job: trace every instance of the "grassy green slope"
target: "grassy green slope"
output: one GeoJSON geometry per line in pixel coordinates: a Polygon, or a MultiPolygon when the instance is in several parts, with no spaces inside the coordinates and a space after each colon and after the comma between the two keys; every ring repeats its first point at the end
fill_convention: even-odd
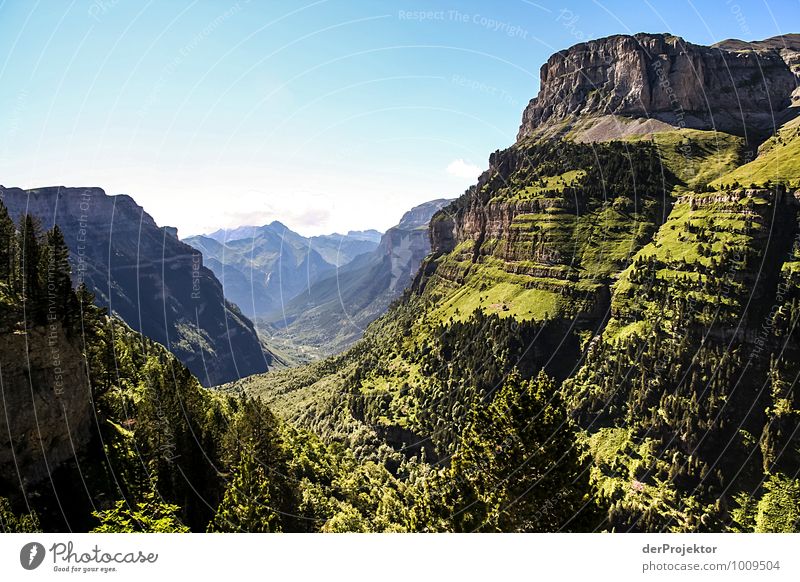
{"type": "Polygon", "coordinates": [[[691,129],[681,129],[674,131],[661,132],[628,138],[631,142],[648,141],[655,143],[665,166],[679,178],[678,191],[689,190],[708,183],[733,170],[743,161],[745,152],[745,142],[743,138],[722,132],[706,131],[691,129]]]}
{"type": "MultiPolygon", "coordinates": [[[[482,212],[490,224],[465,237],[452,251],[431,258],[435,267],[425,282],[421,296],[406,299],[411,308],[400,318],[396,311],[373,326],[364,347],[348,356],[357,366],[365,351],[380,352],[382,365],[363,371],[355,382],[346,382],[345,374],[323,375],[311,381],[300,371],[266,375],[245,381],[248,389],[265,395],[286,418],[310,417],[306,409],[316,393],[328,394],[331,386],[357,391],[387,403],[385,410],[375,418],[378,425],[397,426],[423,432],[431,428],[418,418],[418,403],[407,395],[432,393],[437,389],[412,355],[434,349],[440,333],[455,323],[466,324],[478,313],[537,325],[543,322],[569,320],[580,314],[589,324],[604,316],[609,287],[656,232],[664,203],[674,188],[688,188],[690,178],[703,180],[729,168],[741,147],[740,139],[716,133],[686,130],[611,144],[523,143],[494,155],[494,169],[476,191],[462,199],[462,204],[473,204],[473,213],[482,212]],[[682,156],[691,150],[693,171],[687,174],[682,156]],[[287,389],[284,377],[295,378],[287,389]]],[[[473,220],[464,208],[463,222],[473,220]]]]}
{"type": "Polygon", "coordinates": [[[783,183],[793,188],[800,188],[800,116],[782,126],[776,135],[767,140],[759,149],[757,157],[752,161],[737,168],[712,182],[713,186],[719,187],[739,184],[743,186],[765,186],[768,182],[777,183],[783,183]]]}

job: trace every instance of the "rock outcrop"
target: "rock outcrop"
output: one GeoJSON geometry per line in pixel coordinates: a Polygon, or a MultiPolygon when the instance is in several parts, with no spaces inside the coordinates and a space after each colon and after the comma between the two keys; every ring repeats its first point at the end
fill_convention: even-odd
{"type": "Polygon", "coordinates": [[[589,120],[602,121],[608,116],[616,116],[616,128],[608,128],[595,138],[606,139],[626,134],[632,121],[653,120],[636,131],[642,133],[677,127],[720,130],[738,135],[766,136],[785,120],[800,78],[800,35],[788,35],[755,43],[726,41],[713,47],[699,46],[667,34],[638,34],[633,36],[617,35],[578,44],[551,56],[541,70],[541,90],[524,111],[518,139],[537,134],[566,134],[573,130],[576,139],[593,125],[589,120]]]}
{"type": "Polygon", "coordinates": [[[90,386],[86,375],[84,359],[78,347],[80,338],[67,338],[60,325],[3,333],[4,348],[0,354],[0,375],[2,379],[2,398],[0,402],[0,481],[5,489],[16,489],[41,482],[64,463],[74,458],[89,440],[94,411],[91,402],[90,386]]]}

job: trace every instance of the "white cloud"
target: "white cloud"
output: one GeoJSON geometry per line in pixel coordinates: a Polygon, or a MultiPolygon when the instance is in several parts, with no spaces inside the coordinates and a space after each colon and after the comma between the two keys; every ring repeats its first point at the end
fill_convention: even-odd
{"type": "Polygon", "coordinates": [[[478,166],[469,163],[460,157],[459,159],[454,160],[447,166],[446,170],[448,174],[461,178],[470,179],[477,179],[482,172],[482,169],[478,166]]]}

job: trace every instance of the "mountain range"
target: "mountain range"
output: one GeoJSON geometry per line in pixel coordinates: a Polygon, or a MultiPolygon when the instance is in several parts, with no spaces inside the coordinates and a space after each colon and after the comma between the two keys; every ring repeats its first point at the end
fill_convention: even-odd
{"type": "Polygon", "coordinates": [[[262,226],[245,226],[230,230],[220,230],[210,234],[188,237],[183,241],[201,252],[208,266],[224,284],[226,297],[236,304],[250,317],[261,317],[276,310],[317,281],[328,275],[357,256],[375,249],[380,239],[380,233],[376,231],[352,231],[345,235],[336,234],[304,238],[278,221],[262,226]]]}
{"type": "Polygon", "coordinates": [[[357,256],[313,283],[282,306],[257,321],[273,340],[314,349],[316,355],[327,355],[340,351],[358,339],[369,324],[387,310],[390,304],[402,294],[411,283],[422,261],[431,250],[427,227],[432,216],[450,202],[444,198],[418,205],[404,214],[399,223],[386,232],[372,251],[357,256]]]}
{"type": "Polygon", "coordinates": [[[668,34],[617,35],[579,44],[554,54],[542,68],[539,94],[526,106],[516,143],[489,156],[489,168],[466,193],[433,216],[429,229],[432,247],[407,295],[367,329],[363,340],[343,355],[304,368],[252,376],[228,388],[260,396],[284,418],[394,470],[412,457],[432,461],[434,489],[414,529],[470,531],[548,531],[580,529],[622,531],[796,531],[800,510],[800,400],[796,386],[800,353],[800,280],[797,276],[800,198],[800,34],[751,43],[729,40],[707,48],[668,34]]]}
{"type": "Polygon", "coordinates": [[[220,229],[207,235],[199,235],[195,237],[187,237],[186,241],[205,238],[211,238],[222,244],[230,242],[249,239],[254,242],[262,232],[271,230],[280,234],[288,234],[294,241],[298,238],[305,239],[309,248],[315,250],[329,263],[335,266],[340,266],[348,262],[358,255],[374,249],[376,244],[380,241],[381,235],[379,231],[372,229],[360,231],[351,230],[344,234],[336,233],[306,237],[290,231],[287,227],[278,221],[274,221],[268,225],[260,226],[242,226],[230,229],[220,229]]]}

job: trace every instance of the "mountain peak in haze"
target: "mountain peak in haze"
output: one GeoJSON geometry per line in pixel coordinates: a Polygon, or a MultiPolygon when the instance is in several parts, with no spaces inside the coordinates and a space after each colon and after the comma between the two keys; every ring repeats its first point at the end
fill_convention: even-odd
{"type": "Polygon", "coordinates": [[[273,220],[268,226],[276,230],[281,231],[290,230],[286,225],[281,222],[277,220],[273,220]]]}
{"type": "MultiPolygon", "coordinates": [[[[347,237],[356,238],[362,240],[368,240],[376,242],[379,242],[381,237],[383,233],[377,230],[373,229],[369,229],[367,230],[349,230],[346,235],[347,237]]],[[[334,233],[335,236],[339,236],[338,234],[334,233]]]]}
{"type": "MultiPolygon", "coordinates": [[[[198,235],[218,241],[216,242],[224,243],[231,240],[238,240],[255,236],[255,232],[259,227],[247,225],[231,228],[225,228],[219,229],[211,233],[204,235],[198,235]]],[[[194,237],[186,237],[190,239],[194,237]]]]}
{"type": "Polygon", "coordinates": [[[337,234],[305,237],[295,232],[280,221],[276,220],[264,226],[242,226],[232,229],[222,229],[205,236],[189,237],[184,241],[203,253],[207,265],[222,281],[227,297],[234,301],[249,316],[258,317],[277,309],[320,279],[362,254],[374,250],[381,239],[377,231],[352,231],[346,235],[337,234]]]}
{"type": "Polygon", "coordinates": [[[396,228],[406,229],[427,228],[432,216],[438,211],[446,206],[452,200],[446,199],[437,199],[415,206],[404,214],[401,219],[396,228]]]}
{"type": "MultiPolygon", "coordinates": [[[[312,347],[325,354],[340,350],[359,338],[367,325],[385,312],[388,307],[411,283],[422,261],[430,252],[430,242],[427,227],[433,215],[449,204],[452,200],[438,199],[418,205],[405,213],[397,225],[389,229],[379,238],[380,244],[370,252],[359,255],[312,284],[300,294],[284,304],[264,319],[276,330],[276,336],[285,336],[291,343],[312,347]]],[[[361,231],[360,236],[375,237],[378,231],[361,231]]]]}

